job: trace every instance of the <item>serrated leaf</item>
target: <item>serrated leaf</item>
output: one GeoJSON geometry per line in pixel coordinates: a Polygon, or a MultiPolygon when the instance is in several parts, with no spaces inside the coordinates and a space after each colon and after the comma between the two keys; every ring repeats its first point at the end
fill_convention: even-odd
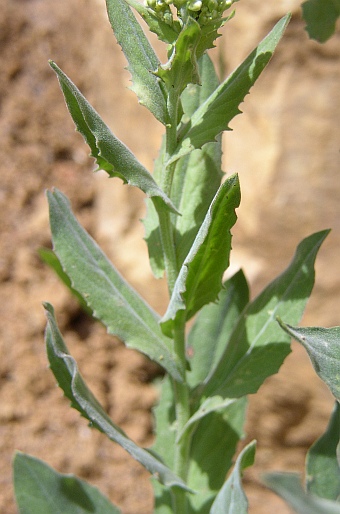
{"type": "Polygon", "coordinates": [[[340,327],[326,328],[315,327],[301,328],[296,328],[285,323],[278,319],[281,327],[292,337],[304,346],[310,358],[316,372],[329,388],[337,400],[340,401],[340,327]]]}
{"type": "Polygon", "coordinates": [[[286,501],[289,506],[298,514],[340,514],[340,504],[332,501],[321,499],[304,491],[300,483],[300,478],[298,474],[292,473],[270,473],[265,475],[264,475],[262,480],[264,484],[275,492],[286,501]]]}
{"type": "MultiPolygon", "coordinates": [[[[172,216],[178,270],[180,268],[191,247],[208,209],[220,185],[223,174],[221,168],[222,151],[220,137],[216,143],[209,143],[200,150],[196,150],[178,161],[174,175],[171,197],[174,204],[182,216],[172,216]]],[[[190,84],[184,91],[181,97],[185,117],[189,119],[198,106],[213,92],[218,85],[218,80],[212,62],[206,53],[198,62],[199,72],[202,84],[201,86],[190,84]]],[[[144,221],[150,261],[154,275],[159,279],[164,273],[164,262],[159,227],[158,215],[152,202],[147,198],[147,215],[144,221]]],[[[164,164],[162,158],[163,154],[161,149],[160,157],[155,162],[154,178],[159,182],[164,164]]]]}
{"type": "Polygon", "coordinates": [[[64,271],[70,279],[73,287],[84,299],[96,318],[102,321],[110,333],[120,338],[127,346],[138,350],[157,362],[163,367],[177,380],[182,380],[182,371],[176,360],[172,347],[172,341],[163,336],[158,323],[159,317],[127,283],[110,262],[96,243],[78,222],[71,210],[67,199],[60,191],[47,192],[50,211],[50,220],[54,250],[59,259],[64,271]]]}
{"type": "Polygon", "coordinates": [[[174,162],[180,157],[190,152],[194,149],[201,148],[204,144],[214,141],[217,135],[223,131],[229,129],[229,123],[236,115],[240,113],[239,106],[244,100],[245,97],[260,75],[272,56],[276,47],[279,42],[290,19],[290,15],[287,15],[279,21],[268,35],[250,55],[246,59],[212,94],[196,111],[191,118],[191,120],[182,127],[180,131],[180,139],[177,149],[169,162],[174,162]]]}
{"type": "Polygon", "coordinates": [[[53,307],[46,302],[44,305],[48,321],[46,332],[46,339],[47,351],[51,369],[65,395],[71,402],[72,407],[79,411],[85,418],[89,420],[92,426],[107,435],[108,438],[122,446],[133,458],[139,462],[162,483],[170,487],[176,486],[187,489],[183,481],[179,478],[158,459],[145,449],[139,447],[130,439],[126,435],[121,428],[115,425],[94,396],[87,386],[79,372],[75,359],[70,355],[60,332],[55,319],[53,307]]]}
{"type": "Polygon", "coordinates": [[[212,20],[201,27],[201,37],[199,42],[197,46],[197,57],[200,57],[205,51],[215,47],[215,41],[222,35],[218,33],[219,29],[223,27],[226,22],[233,18],[234,14],[234,10],[229,16],[212,20]]]}
{"type": "Polygon", "coordinates": [[[95,487],[89,484],[85,481],[71,474],[63,474],[59,473],[42,461],[29,455],[17,452],[13,460],[14,481],[15,495],[20,514],[86,514],[90,513],[95,514],[120,514],[121,511],[116,507],[95,487]]]}
{"type": "Polygon", "coordinates": [[[136,0],[126,0],[128,4],[132,6],[139,14],[147,24],[150,30],[158,36],[158,39],[169,44],[175,43],[181,28],[179,22],[173,22],[172,26],[171,26],[154,14],[154,12],[146,6],[136,0]]]}
{"type": "Polygon", "coordinates": [[[239,397],[255,392],[267,377],[277,372],[284,359],[290,351],[290,338],[285,336],[280,329],[276,321],[277,316],[283,315],[290,319],[300,320],[314,283],[314,263],[318,250],[329,231],[319,232],[308,237],[299,244],[292,262],[286,270],[270,284],[264,290],[243,312],[231,336],[227,346],[217,366],[213,372],[206,380],[204,385],[197,390],[197,394],[206,397],[218,395],[228,398],[239,397]]]}
{"type": "Polygon", "coordinates": [[[336,22],[340,15],[340,0],[308,0],[302,4],[302,9],[303,17],[306,23],[306,29],[311,39],[314,39],[322,43],[326,42],[335,32],[336,22]]]}
{"type": "Polygon", "coordinates": [[[255,456],[256,443],[254,440],[244,448],[238,457],[232,473],[218,494],[214,502],[210,511],[210,514],[247,514],[248,510],[248,502],[242,487],[242,474],[245,469],[253,464],[255,456]]]}
{"type": "MultiPolygon", "coordinates": [[[[220,185],[223,174],[221,170],[222,150],[221,137],[217,137],[217,142],[207,144],[200,150],[195,150],[181,159],[177,163],[172,186],[172,199],[181,216],[172,216],[174,227],[174,237],[177,259],[177,266],[179,270],[190,249],[212,201],[220,185]]],[[[193,113],[217,87],[219,82],[212,62],[206,53],[199,61],[199,74],[202,82],[201,86],[192,84],[188,85],[181,97],[184,113],[183,117],[189,119],[193,113]]]]}
{"type": "Polygon", "coordinates": [[[339,459],[337,455],[339,450],[340,434],[340,404],[336,401],[328,426],[325,432],[311,447],[308,452],[306,460],[306,488],[308,492],[322,498],[335,501],[340,499],[340,470],[339,459]]]}
{"type": "Polygon", "coordinates": [[[91,150],[91,155],[95,158],[99,168],[104,170],[108,173],[110,177],[119,177],[125,182],[140,189],[146,194],[151,197],[160,197],[170,209],[176,212],[170,200],[159,187],[152,176],[136,158],[133,154],[120,140],[115,137],[97,113],[73,83],[54,62],[50,61],[50,65],[57,75],[69,111],[72,117],[77,129],[82,135],[89,146],[91,150]]]}
{"type": "Polygon", "coordinates": [[[242,270],[241,270],[223,284],[223,288],[216,303],[207,305],[200,311],[189,333],[187,343],[187,352],[191,370],[188,374],[188,381],[192,388],[201,383],[212,373],[220,359],[228,343],[229,339],[241,313],[249,301],[249,290],[247,282],[242,270]]]}
{"type": "Polygon", "coordinates": [[[168,115],[166,105],[166,97],[159,80],[152,72],[156,71],[160,63],[156,55],[137,20],[125,0],[106,0],[107,9],[109,20],[116,38],[122,49],[129,64],[128,68],[132,77],[132,89],[136,94],[141,104],[145,106],[162,124],[166,125],[168,122],[168,115]]]}
{"type": "Polygon", "coordinates": [[[165,65],[161,65],[155,74],[162,79],[166,85],[168,91],[173,90],[177,95],[181,95],[186,86],[190,83],[199,84],[200,82],[196,57],[196,48],[200,38],[201,32],[200,26],[193,18],[189,17],[185,25],[179,34],[172,50],[172,54],[169,61],[165,65]]]}
{"type": "Polygon", "coordinates": [[[240,194],[239,183],[237,175],[233,175],[222,184],[214,198],[192,246],[182,266],[175,284],[168,308],[161,321],[162,330],[168,335],[172,334],[174,326],[180,316],[184,315],[187,321],[204,305],[215,300],[222,287],[222,274],[228,266],[231,246],[231,236],[230,231],[236,220],[235,210],[238,206],[240,201],[240,194]]]}

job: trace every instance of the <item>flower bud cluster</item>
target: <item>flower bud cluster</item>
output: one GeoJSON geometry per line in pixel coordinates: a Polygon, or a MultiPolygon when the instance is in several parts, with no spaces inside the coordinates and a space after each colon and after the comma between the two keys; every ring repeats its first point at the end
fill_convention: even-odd
{"type": "Polygon", "coordinates": [[[188,16],[194,18],[202,26],[217,19],[221,18],[225,10],[227,10],[236,0],[145,0],[146,6],[153,11],[158,18],[164,21],[169,25],[172,25],[173,21],[173,12],[170,7],[173,6],[177,12],[178,21],[183,24],[188,16]]]}

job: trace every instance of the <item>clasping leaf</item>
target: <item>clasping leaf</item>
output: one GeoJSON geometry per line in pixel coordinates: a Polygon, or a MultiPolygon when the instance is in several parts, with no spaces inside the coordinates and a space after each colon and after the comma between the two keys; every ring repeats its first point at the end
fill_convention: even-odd
{"type": "Polygon", "coordinates": [[[231,246],[231,236],[230,231],[236,220],[235,210],[238,206],[240,201],[240,194],[239,183],[237,175],[233,175],[222,184],[211,204],[202,225],[186,258],[180,270],[168,308],[161,322],[162,329],[166,335],[171,336],[173,329],[178,317],[185,311],[185,317],[188,321],[197,311],[207,303],[215,301],[222,287],[222,276],[229,263],[229,258],[231,246]]]}

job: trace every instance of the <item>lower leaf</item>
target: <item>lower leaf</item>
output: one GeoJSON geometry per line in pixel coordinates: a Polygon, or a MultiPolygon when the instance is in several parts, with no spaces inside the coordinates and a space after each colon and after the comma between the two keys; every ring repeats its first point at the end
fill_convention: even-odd
{"type": "Polygon", "coordinates": [[[15,456],[13,464],[14,478],[14,486],[16,499],[20,514],[120,514],[121,511],[116,507],[95,487],[73,475],[67,474],[60,474],[42,461],[29,455],[18,452],[15,456]]]}
{"type": "Polygon", "coordinates": [[[233,471],[217,496],[210,511],[210,514],[247,514],[248,510],[248,502],[242,487],[241,479],[243,470],[253,464],[255,455],[256,442],[254,441],[247,445],[238,457],[234,467],[233,471]]]}
{"type": "Polygon", "coordinates": [[[340,504],[338,503],[318,498],[319,497],[306,493],[303,489],[300,483],[300,478],[298,474],[294,473],[271,473],[264,475],[263,480],[264,484],[275,492],[287,502],[294,510],[298,514],[340,514],[340,504]]]}
{"type": "Polygon", "coordinates": [[[314,327],[296,328],[284,323],[278,318],[279,325],[292,337],[304,346],[310,358],[316,372],[329,388],[337,400],[340,401],[340,327],[326,328],[314,327]]]}
{"type": "Polygon", "coordinates": [[[330,500],[336,500],[340,498],[340,458],[337,454],[340,448],[340,405],[336,401],[328,427],[325,432],[312,446],[309,450],[306,460],[306,483],[307,491],[320,497],[330,500]]]}
{"type": "Polygon", "coordinates": [[[114,424],[87,386],[79,372],[75,359],[70,355],[61,335],[55,320],[53,308],[50,304],[45,304],[48,321],[46,332],[46,341],[48,356],[51,368],[59,384],[65,395],[71,402],[72,407],[79,411],[84,417],[90,421],[91,426],[106,434],[108,438],[122,446],[133,458],[139,462],[162,483],[169,487],[177,486],[189,490],[183,481],[178,477],[158,459],[149,452],[135,444],[119,427],[114,424]]]}
{"type": "Polygon", "coordinates": [[[190,456],[190,465],[187,483],[193,490],[197,491],[195,495],[190,495],[189,500],[192,514],[209,514],[211,506],[218,492],[223,485],[226,476],[231,466],[237,445],[243,436],[243,430],[245,419],[247,403],[246,398],[242,398],[223,410],[211,412],[199,421],[192,438],[190,456]]]}

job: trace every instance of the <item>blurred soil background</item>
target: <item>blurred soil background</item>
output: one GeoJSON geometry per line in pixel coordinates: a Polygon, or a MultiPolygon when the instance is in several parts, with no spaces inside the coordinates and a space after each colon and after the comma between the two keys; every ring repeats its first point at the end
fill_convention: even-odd
{"type": "MultiPolygon", "coordinates": [[[[85,316],[55,276],[39,261],[38,248],[50,245],[47,207],[44,190],[55,186],[67,194],[80,220],[106,251],[119,270],[161,314],[167,303],[165,284],[152,279],[140,221],[144,212],[143,195],[115,179],[109,180],[102,174],[93,175],[93,164],[80,135],[75,132],[56,79],[47,62],[51,57],[70,76],[115,132],[150,170],[163,131],[127,88],[130,82],[122,52],[112,36],[102,0],[0,0],[0,203],[1,207],[0,306],[1,357],[0,362],[0,513],[17,513],[13,498],[11,462],[15,449],[40,457],[61,472],[75,473],[101,488],[126,514],[152,514],[152,499],[149,475],[117,446],[89,428],[77,412],[70,409],[49,370],[43,340],[45,320],[41,303],[48,300],[54,305],[64,337],[86,379],[113,419],[140,445],[152,444],[152,406],[158,398],[151,382],[158,371],[154,365],[106,334],[102,327],[85,316]]],[[[339,324],[340,198],[339,164],[340,158],[340,33],[323,46],[308,40],[301,17],[298,0],[263,2],[243,0],[236,7],[237,15],[225,29],[225,36],[212,55],[226,75],[238,64],[283,14],[290,10],[294,16],[279,50],[243,106],[244,114],[236,118],[224,139],[224,169],[229,173],[239,171],[243,195],[237,227],[234,231],[232,268],[244,267],[254,296],[288,264],[299,241],[310,233],[329,227],[333,230],[319,253],[315,288],[302,324],[330,326],[339,324]]],[[[303,350],[293,343],[293,351],[278,374],[269,379],[250,402],[247,439],[258,439],[257,464],[245,474],[251,514],[290,513],[284,503],[260,485],[259,475],[267,469],[302,471],[306,450],[325,428],[332,405],[331,395],[316,376],[303,350]]]]}

